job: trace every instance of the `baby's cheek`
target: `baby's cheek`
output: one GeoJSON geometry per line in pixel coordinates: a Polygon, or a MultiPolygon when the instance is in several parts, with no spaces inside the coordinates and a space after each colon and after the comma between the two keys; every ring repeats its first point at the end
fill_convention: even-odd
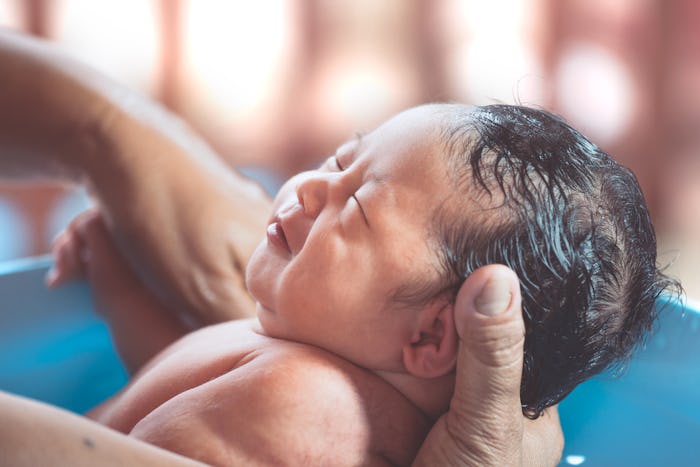
{"type": "Polygon", "coordinates": [[[247,289],[255,299],[259,301],[264,298],[265,294],[271,289],[270,278],[274,275],[271,255],[266,250],[266,239],[263,239],[258,246],[252,255],[246,269],[246,275],[245,279],[247,289]]]}
{"type": "Polygon", "coordinates": [[[296,200],[295,188],[297,184],[298,176],[294,176],[285,182],[278,192],[273,201],[272,210],[273,213],[277,213],[283,205],[287,204],[296,200]]]}

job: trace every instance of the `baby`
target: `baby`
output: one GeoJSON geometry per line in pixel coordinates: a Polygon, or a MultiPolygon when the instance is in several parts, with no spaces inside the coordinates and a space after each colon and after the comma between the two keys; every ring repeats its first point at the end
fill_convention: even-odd
{"type": "Polygon", "coordinates": [[[533,418],[568,394],[578,383],[624,360],[654,324],[654,298],[670,283],[655,269],[656,241],[642,194],[633,175],[558,118],[538,109],[501,105],[479,107],[439,104],[417,107],[397,115],[372,132],[344,144],[320,168],[293,176],[278,193],[266,234],[247,266],[247,286],[257,302],[257,319],[225,323],[185,334],[168,313],[137,281],[110,244],[98,213],[79,218],[57,243],[53,285],[84,271],[92,282],[98,308],[108,320],[118,347],[128,365],[139,368],[126,388],[89,414],[103,424],[164,448],[216,465],[409,465],[434,421],[447,410],[452,395],[458,338],[452,314],[457,292],[464,279],[481,266],[499,262],[515,270],[521,281],[526,337],[521,396],[524,413],[533,418]],[[87,259],[79,259],[81,246],[88,246],[87,259]],[[162,351],[144,365],[142,361],[164,347],[162,351]]]}

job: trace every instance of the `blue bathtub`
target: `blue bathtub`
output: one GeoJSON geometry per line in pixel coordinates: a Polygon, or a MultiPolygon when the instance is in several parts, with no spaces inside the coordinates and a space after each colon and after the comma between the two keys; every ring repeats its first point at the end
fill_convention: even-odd
{"type": "MultiPolygon", "coordinates": [[[[638,354],[622,377],[601,376],[580,386],[561,405],[560,411],[566,442],[561,465],[608,466],[700,466],[700,395],[700,313],[696,307],[682,308],[678,303],[671,303],[665,308],[654,336],[638,354]]],[[[84,283],[74,283],[55,290],[47,290],[43,285],[43,277],[49,264],[47,257],[0,264],[0,389],[32,397],[78,412],[84,412],[126,384],[127,376],[111,345],[107,328],[91,310],[89,290],[84,283]]]]}
{"type": "Polygon", "coordinates": [[[85,412],[118,390],[127,380],[126,372],[114,351],[106,325],[93,313],[89,289],[85,283],[75,282],[51,291],[44,286],[44,276],[50,263],[50,258],[42,257],[9,262],[0,263],[0,389],[38,399],[80,413],[85,412]]]}

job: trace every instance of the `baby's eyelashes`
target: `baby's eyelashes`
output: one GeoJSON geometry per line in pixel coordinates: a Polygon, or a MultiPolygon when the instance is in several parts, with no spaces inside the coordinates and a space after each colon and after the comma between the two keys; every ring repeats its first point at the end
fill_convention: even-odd
{"type": "MultiPolygon", "coordinates": [[[[369,227],[369,222],[367,216],[363,207],[356,195],[356,192],[352,193],[351,197],[356,203],[362,215],[365,224],[369,227]]],[[[333,155],[329,160],[332,159],[335,166],[340,172],[345,170],[341,164],[337,155],[333,155]]]]}
{"type": "Polygon", "coordinates": [[[327,158],[319,168],[321,170],[342,171],[345,169],[341,165],[336,155],[334,155],[327,158]]]}
{"type": "Polygon", "coordinates": [[[368,218],[365,211],[356,194],[353,194],[352,197],[357,204],[358,207],[364,221],[367,227],[370,227],[369,219],[368,218]]]}

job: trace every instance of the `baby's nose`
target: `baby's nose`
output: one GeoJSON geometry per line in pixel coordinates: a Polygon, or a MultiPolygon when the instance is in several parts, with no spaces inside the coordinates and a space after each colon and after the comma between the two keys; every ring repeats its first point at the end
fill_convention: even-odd
{"type": "Polygon", "coordinates": [[[296,190],[299,203],[302,205],[305,214],[312,218],[316,218],[322,210],[327,200],[329,179],[325,175],[315,174],[307,177],[299,182],[296,190]]]}

